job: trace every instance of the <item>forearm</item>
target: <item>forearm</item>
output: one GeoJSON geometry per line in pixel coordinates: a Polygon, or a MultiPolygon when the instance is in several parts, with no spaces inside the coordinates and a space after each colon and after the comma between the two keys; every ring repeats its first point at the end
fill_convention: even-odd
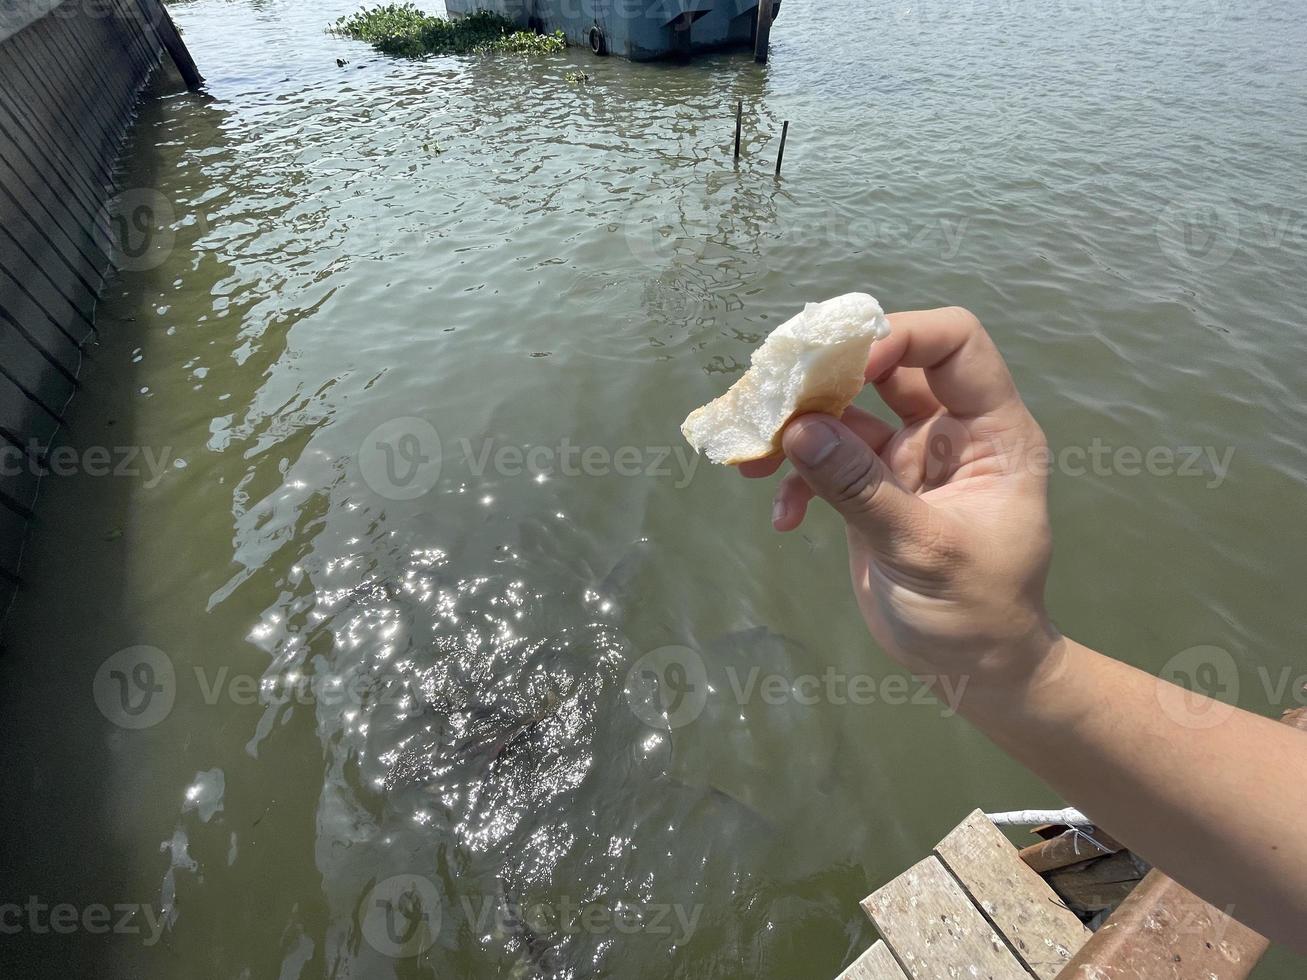
{"type": "MultiPolygon", "coordinates": [[[[1041,679],[1025,687],[972,685],[959,711],[1000,746],[1141,855],[1199,895],[1274,940],[1307,953],[1307,938],[1300,929],[1307,918],[1307,838],[1300,825],[1307,808],[1307,734],[1262,717],[1214,704],[1209,709],[1220,714],[1196,713],[1209,727],[1182,724],[1159,698],[1159,679],[1068,640],[1060,640],[1041,679]]],[[[1202,696],[1168,688],[1167,695],[1198,700],[1202,696]]]]}

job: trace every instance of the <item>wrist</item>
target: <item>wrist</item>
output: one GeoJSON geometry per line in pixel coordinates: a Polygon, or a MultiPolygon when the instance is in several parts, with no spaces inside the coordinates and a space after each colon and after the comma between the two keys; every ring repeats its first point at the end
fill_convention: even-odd
{"type": "Polygon", "coordinates": [[[1048,699],[1069,682],[1081,647],[1061,634],[1046,617],[1042,616],[1001,648],[985,652],[976,658],[971,669],[954,680],[962,694],[958,710],[960,714],[973,720],[986,715],[1001,714],[1008,717],[1043,710],[1048,699]]]}

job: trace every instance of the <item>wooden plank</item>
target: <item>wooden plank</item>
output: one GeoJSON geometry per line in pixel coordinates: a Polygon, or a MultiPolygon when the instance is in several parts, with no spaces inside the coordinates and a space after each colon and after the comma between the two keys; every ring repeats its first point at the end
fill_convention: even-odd
{"type": "Polygon", "coordinates": [[[907,980],[906,976],[883,940],[879,940],[865,952],[840,974],[837,980],[907,980]]]}
{"type": "Polygon", "coordinates": [[[937,980],[941,977],[960,976],[981,980],[1029,980],[1030,975],[969,899],[964,891],[936,856],[926,858],[869,896],[860,903],[904,970],[914,980],[937,980]]]}
{"type": "Polygon", "coordinates": [[[1092,827],[1082,829],[1069,829],[1058,836],[1021,849],[1017,855],[1034,871],[1041,874],[1121,851],[1123,846],[1101,830],[1092,827]]]}
{"type": "Polygon", "coordinates": [[[1067,966],[1063,980],[1195,980],[1245,980],[1269,945],[1263,937],[1224,914],[1155,869],[1149,874],[1067,966]]]}
{"type": "Polygon", "coordinates": [[[1053,980],[1092,934],[1059,900],[1042,878],[1018,857],[1017,850],[981,810],[976,809],[936,846],[936,853],[986,919],[998,930],[1018,957],[1040,980],[1053,980]]]}
{"type": "Polygon", "coordinates": [[[1050,872],[1046,879],[1062,900],[1075,911],[1087,914],[1114,908],[1124,900],[1144,876],[1147,868],[1127,850],[1113,855],[1050,872]]]}

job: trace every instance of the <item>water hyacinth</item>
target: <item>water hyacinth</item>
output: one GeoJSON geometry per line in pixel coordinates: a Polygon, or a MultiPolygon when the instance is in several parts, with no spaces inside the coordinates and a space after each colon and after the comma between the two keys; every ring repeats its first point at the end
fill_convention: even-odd
{"type": "Polygon", "coordinates": [[[426,14],[411,3],[381,5],[339,18],[330,30],[335,33],[365,41],[384,53],[406,57],[419,57],[436,54],[493,53],[544,54],[561,52],[567,46],[561,30],[547,35],[522,30],[511,20],[484,10],[453,20],[426,14]]]}

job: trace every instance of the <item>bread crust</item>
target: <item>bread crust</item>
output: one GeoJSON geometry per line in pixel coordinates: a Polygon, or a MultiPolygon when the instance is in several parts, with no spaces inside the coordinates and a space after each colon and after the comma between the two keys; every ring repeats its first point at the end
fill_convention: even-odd
{"type": "Polygon", "coordinates": [[[680,428],[691,445],[715,462],[734,465],[770,456],[780,451],[783,430],[795,416],[816,412],[841,417],[863,386],[866,361],[871,344],[890,332],[880,305],[867,294],[847,294],[819,304],[809,304],[804,311],[778,327],[754,353],[749,370],[720,397],[690,413],[680,428]]]}

